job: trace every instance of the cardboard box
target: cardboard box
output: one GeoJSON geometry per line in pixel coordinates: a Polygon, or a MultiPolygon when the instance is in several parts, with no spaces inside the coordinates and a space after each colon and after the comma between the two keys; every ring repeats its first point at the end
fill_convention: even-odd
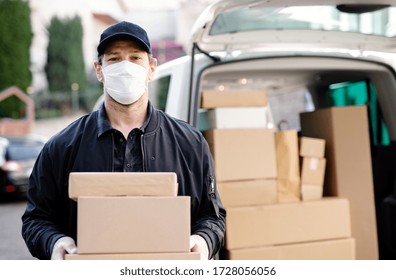
{"type": "Polygon", "coordinates": [[[233,260],[355,260],[355,240],[352,238],[346,238],[344,239],[338,239],[313,242],[309,242],[272,246],[249,248],[232,250],[228,251],[228,259],[233,260]]]}
{"type": "Polygon", "coordinates": [[[300,201],[301,195],[301,188],[300,181],[296,182],[297,181],[292,181],[289,179],[284,179],[278,178],[277,181],[277,199],[278,203],[295,203],[300,201]]]}
{"type": "Polygon", "coordinates": [[[277,163],[278,187],[278,202],[282,203],[285,202],[298,202],[300,199],[300,173],[298,147],[298,136],[296,130],[286,130],[284,131],[279,131],[275,132],[275,139],[277,163]]]}
{"type": "Polygon", "coordinates": [[[316,185],[302,184],[301,187],[301,200],[304,201],[318,200],[323,198],[323,186],[316,185]]]}
{"type": "Polygon", "coordinates": [[[302,184],[315,185],[322,187],[323,185],[324,180],[326,163],[326,159],[322,158],[304,157],[302,159],[301,181],[302,184]]]}
{"type": "Polygon", "coordinates": [[[236,181],[224,182],[218,182],[217,185],[218,190],[223,206],[227,208],[232,207],[250,206],[255,205],[272,204],[277,202],[277,179],[259,179],[257,180],[236,181]]]}
{"type": "Polygon", "coordinates": [[[231,107],[250,107],[267,106],[267,96],[265,91],[203,91],[201,97],[201,108],[231,107]]]}
{"type": "Polygon", "coordinates": [[[326,172],[324,186],[324,196],[328,195],[344,197],[349,199],[351,207],[352,227],[352,234],[356,241],[356,255],[357,259],[378,259],[378,245],[372,171],[370,145],[368,125],[367,106],[349,106],[345,107],[334,107],[301,114],[301,132],[303,136],[326,139],[326,172]]]}
{"type": "Polygon", "coordinates": [[[268,128],[268,123],[269,119],[268,114],[268,107],[228,107],[226,108],[220,108],[210,109],[205,113],[207,126],[204,130],[213,129],[240,128],[268,128]]]}
{"type": "Polygon", "coordinates": [[[77,236],[78,254],[131,253],[150,253],[189,252],[190,222],[190,197],[185,196],[171,197],[87,197],[83,196],[78,198],[78,213],[77,236]]]}
{"type": "Polygon", "coordinates": [[[80,172],[72,172],[69,176],[69,197],[76,201],[79,196],[177,196],[178,188],[177,177],[176,173],[170,172],[80,172]]]}
{"type": "Polygon", "coordinates": [[[348,199],[342,198],[332,198],[328,197],[321,200],[304,202],[277,204],[257,206],[233,208],[227,209],[226,228],[226,249],[238,249],[242,248],[284,244],[302,242],[308,242],[339,238],[346,238],[351,236],[351,225],[348,199]]]}
{"type": "Polygon", "coordinates": [[[190,252],[186,253],[149,253],[117,254],[65,254],[65,260],[199,260],[203,259],[200,253],[194,252],[190,252]]]}
{"type": "Polygon", "coordinates": [[[299,140],[299,155],[303,157],[312,157],[323,158],[325,154],[325,140],[323,139],[308,137],[300,137],[299,140]]]}
{"type": "Polygon", "coordinates": [[[275,178],[277,177],[276,161],[275,146],[274,131],[269,129],[216,129],[204,132],[214,158],[216,178],[218,182],[225,181],[232,181],[256,179],[275,178]]]}

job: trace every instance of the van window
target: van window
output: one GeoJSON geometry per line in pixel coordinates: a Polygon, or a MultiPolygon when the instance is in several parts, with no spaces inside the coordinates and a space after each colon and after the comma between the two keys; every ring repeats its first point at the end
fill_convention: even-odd
{"type": "Polygon", "coordinates": [[[149,88],[150,100],[155,108],[165,111],[166,107],[167,97],[168,95],[171,78],[170,74],[169,76],[162,77],[158,79],[152,80],[149,84],[149,88]]]}
{"type": "Polygon", "coordinates": [[[370,81],[359,81],[357,82],[350,82],[338,83],[330,85],[327,97],[327,106],[339,106],[362,105],[367,105],[369,109],[369,117],[371,133],[374,145],[390,145],[390,140],[387,127],[385,123],[381,112],[375,87],[370,81]]]}
{"type": "Polygon", "coordinates": [[[303,6],[265,7],[261,5],[246,5],[246,8],[227,11],[218,15],[213,24],[210,31],[210,35],[218,35],[237,32],[244,32],[256,30],[290,30],[294,29],[338,31],[345,32],[354,32],[389,37],[393,37],[396,32],[391,22],[391,15],[395,13],[395,8],[389,7],[373,11],[359,14],[354,14],[342,12],[335,6],[303,6]]]}

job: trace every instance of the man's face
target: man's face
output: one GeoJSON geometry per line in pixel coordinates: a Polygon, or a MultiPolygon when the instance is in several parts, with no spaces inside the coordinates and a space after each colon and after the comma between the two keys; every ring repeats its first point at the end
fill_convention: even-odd
{"type": "Polygon", "coordinates": [[[140,45],[133,41],[127,40],[122,40],[118,41],[115,41],[109,44],[105,49],[103,56],[101,65],[95,61],[95,68],[98,80],[103,83],[103,75],[101,69],[111,64],[117,63],[126,60],[144,67],[144,68],[149,69],[147,78],[146,82],[152,79],[153,74],[156,68],[156,60],[149,57],[151,56],[141,48],[140,45]]]}

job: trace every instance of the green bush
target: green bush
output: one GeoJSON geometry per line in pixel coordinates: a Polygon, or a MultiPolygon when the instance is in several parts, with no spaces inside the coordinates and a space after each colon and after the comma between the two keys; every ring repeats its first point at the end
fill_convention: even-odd
{"type": "MultiPolygon", "coordinates": [[[[30,60],[30,47],[33,36],[30,23],[30,8],[27,1],[19,0],[1,0],[0,5],[0,92],[11,86],[17,86],[23,91],[27,90],[31,83],[30,60]]],[[[0,117],[21,118],[25,117],[25,105],[22,101],[15,97],[10,97],[0,103],[0,117]]]]}
{"type": "Polygon", "coordinates": [[[60,19],[57,17],[53,17],[48,28],[49,43],[47,50],[47,62],[45,67],[45,71],[47,76],[50,91],[55,92],[64,91],[71,95],[71,85],[74,83],[78,84],[78,90],[81,94],[85,91],[87,80],[83,55],[82,41],[83,37],[83,30],[80,17],[76,16],[73,18],[60,19]]]}

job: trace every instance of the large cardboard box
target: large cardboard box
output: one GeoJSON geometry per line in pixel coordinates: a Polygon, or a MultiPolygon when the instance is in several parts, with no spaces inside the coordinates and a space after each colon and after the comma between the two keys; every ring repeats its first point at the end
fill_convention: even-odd
{"type": "Polygon", "coordinates": [[[131,253],[150,253],[189,252],[190,220],[190,197],[185,196],[171,197],[89,197],[81,196],[78,201],[77,245],[79,254],[131,253]]]}
{"type": "Polygon", "coordinates": [[[201,108],[231,107],[250,107],[267,106],[267,96],[265,91],[203,91],[201,98],[201,108]]]}
{"type": "Polygon", "coordinates": [[[308,137],[300,137],[299,140],[299,155],[303,157],[312,157],[323,158],[325,154],[325,140],[323,139],[308,137]]]}
{"type": "Polygon", "coordinates": [[[200,260],[204,258],[200,253],[194,252],[190,252],[186,253],[139,253],[125,254],[127,253],[121,254],[66,254],[65,257],[66,260],[200,260]]]}
{"type": "Polygon", "coordinates": [[[237,249],[228,251],[228,259],[233,260],[355,260],[355,240],[352,238],[345,238],[343,239],[337,239],[313,242],[298,243],[282,245],[260,247],[237,249]]]}
{"type": "MultiPolygon", "coordinates": [[[[203,122],[208,126],[206,128],[200,127],[201,130],[215,129],[238,128],[268,128],[269,116],[268,107],[224,107],[220,108],[209,109],[205,114],[207,120],[203,122]]],[[[273,125],[272,121],[270,125],[273,125]]]]}
{"type": "Polygon", "coordinates": [[[76,201],[79,196],[162,196],[176,196],[178,191],[177,174],[172,172],[72,172],[69,176],[69,197],[76,201]]]}
{"type": "Polygon", "coordinates": [[[217,129],[206,131],[204,134],[207,140],[214,158],[215,166],[215,170],[217,181],[231,181],[257,179],[270,178],[277,178],[274,131],[269,129],[217,129]]]}
{"type": "Polygon", "coordinates": [[[339,238],[346,238],[351,236],[351,228],[349,206],[348,200],[344,198],[328,197],[321,200],[304,202],[276,204],[268,205],[246,207],[232,208],[227,209],[226,228],[226,249],[238,249],[242,248],[284,244],[302,242],[315,241],[339,238]]]}
{"type": "Polygon", "coordinates": [[[255,205],[272,204],[277,202],[277,179],[259,179],[255,180],[236,181],[224,182],[217,182],[218,191],[220,195],[223,206],[227,208],[232,207],[250,206],[255,205]]]}
{"type": "Polygon", "coordinates": [[[325,139],[326,143],[325,153],[327,161],[324,188],[324,195],[330,195],[344,197],[349,199],[351,207],[352,227],[352,235],[356,241],[356,255],[357,259],[378,259],[378,245],[372,171],[367,111],[367,106],[348,106],[346,107],[334,107],[301,114],[301,132],[303,136],[325,139]]]}

